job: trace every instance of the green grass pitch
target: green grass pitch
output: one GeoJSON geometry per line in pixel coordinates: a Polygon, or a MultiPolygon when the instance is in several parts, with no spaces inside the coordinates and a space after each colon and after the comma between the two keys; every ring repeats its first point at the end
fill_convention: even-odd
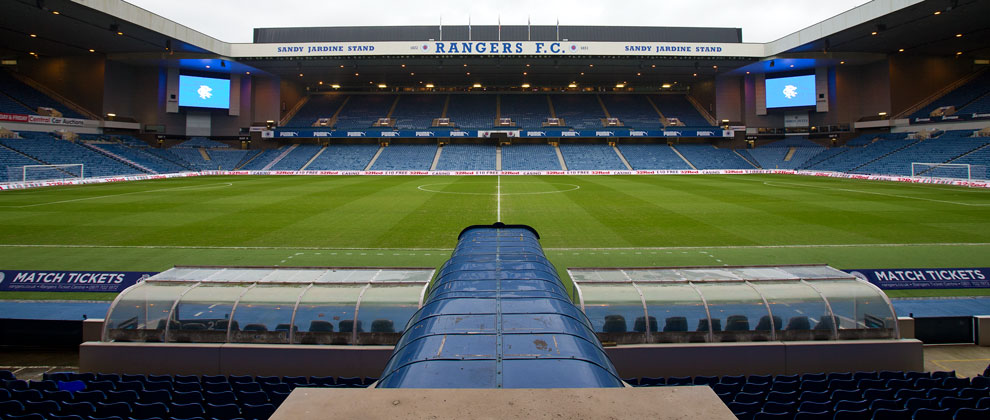
{"type": "MultiPolygon", "coordinates": [[[[0,269],[161,271],[176,265],[381,266],[438,266],[448,258],[460,229],[473,224],[507,223],[532,225],[541,234],[543,247],[567,284],[566,267],[731,265],[826,263],[838,268],[978,267],[990,264],[990,191],[967,188],[780,175],[687,175],[679,176],[351,176],[203,177],[0,192],[0,269]]],[[[110,294],[35,294],[6,292],[0,298],[69,298],[110,299],[110,294]]],[[[990,289],[890,292],[892,296],[990,294],[990,289]]]]}

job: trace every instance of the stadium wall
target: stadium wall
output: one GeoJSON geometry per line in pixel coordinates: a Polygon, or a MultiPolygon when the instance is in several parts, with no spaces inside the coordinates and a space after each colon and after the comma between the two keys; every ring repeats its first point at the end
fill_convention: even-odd
{"type": "Polygon", "coordinates": [[[93,114],[102,115],[102,105],[104,98],[105,60],[102,56],[76,56],[18,60],[18,66],[19,73],[43,85],[93,114]]]}
{"type": "Polygon", "coordinates": [[[286,80],[281,80],[279,86],[279,92],[280,102],[278,114],[279,118],[275,118],[276,121],[285,116],[307,93],[301,84],[286,80]]]}
{"type": "MultiPolygon", "coordinates": [[[[251,122],[264,122],[269,120],[278,121],[280,116],[280,82],[276,77],[251,76],[251,98],[253,98],[253,106],[250,113],[251,117],[251,122]]],[[[246,114],[243,109],[242,115],[246,114]]]]}
{"type": "Polygon", "coordinates": [[[972,60],[929,56],[891,56],[889,60],[889,80],[891,100],[891,115],[897,114],[912,106],[953,82],[976,70],[972,60]]]}
{"type": "Polygon", "coordinates": [[[879,112],[891,112],[890,105],[890,97],[891,93],[887,60],[858,66],[841,66],[835,70],[835,95],[831,112],[836,116],[836,122],[853,122],[865,116],[877,116],[879,112]]]}
{"type": "Polygon", "coordinates": [[[713,79],[708,79],[691,84],[690,87],[689,95],[695,99],[712,115],[717,115],[716,98],[716,81],[713,79]]]}

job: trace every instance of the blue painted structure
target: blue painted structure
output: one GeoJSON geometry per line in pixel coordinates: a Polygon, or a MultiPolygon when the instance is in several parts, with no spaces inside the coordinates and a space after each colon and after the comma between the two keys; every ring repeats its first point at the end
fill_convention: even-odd
{"type": "Polygon", "coordinates": [[[470,226],[460,233],[458,245],[440,270],[424,305],[410,320],[382,375],[378,387],[385,388],[543,388],[622,387],[622,383],[591,327],[589,320],[570,300],[554,268],[544,256],[537,232],[529,226],[496,224],[489,226],[470,226]]]}

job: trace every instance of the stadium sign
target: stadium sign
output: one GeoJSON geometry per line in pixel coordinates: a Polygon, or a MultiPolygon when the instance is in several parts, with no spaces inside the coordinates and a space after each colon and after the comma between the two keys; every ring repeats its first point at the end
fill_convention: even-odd
{"type": "Polygon", "coordinates": [[[990,268],[983,268],[925,268],[903,269],[867,269],[845,270],[852,275],[869,282],[883,289],[942,289],[965,288],[990,288],[990,268]]]}
{"type": "Polygon", "coordinates": [[[565,55],[606,56],[666,56],[689,57],[746,57],[761,58],[766,56],[764,44],[748,43],[628,42],[522,41],[430,41],[337,42],[285,43],[243,43],[231,45],[231,57],[240,58],[267,57],[324,57],[347,56],[392,56],[396,55],[431,56],[559,56],[565,55]]]}
{"type": "Polygon", "coordinates": [[[33,115],[0,113],[0,121],[36,124],[61,125],[79,127],[93,127],[98,126],[98,121],[69,118],[33,115]]]}
{"type": "Polygon", "coordinates": [[[548,129],[538,130],[478,130],[434,129],[430,131],[398,130],[377,130],[355,131],[333,130],[315,130],[295,129],[283,131],[279,130],[275,132],[277,138],[351,138],[356,137],[379,138],[437,138],[460,137],[488,138],[494,133],[504,133],[509,137],[532,138],[560,138],[564,137],[579,138],[605,138],[628,137],[660,138],[667,137],[732,137],[735,133],[731,130],[635,130],[623,128],[624,129],[596,130],[548,129]]]}
{"type": "Polygon", "coordinates": [[[154,272],[116,272],[94,271],[43,271],[21,270],[1,270],[0,275],[0,291],[49,292],[119,292],[134,284],[158,273],[154,272]]]}

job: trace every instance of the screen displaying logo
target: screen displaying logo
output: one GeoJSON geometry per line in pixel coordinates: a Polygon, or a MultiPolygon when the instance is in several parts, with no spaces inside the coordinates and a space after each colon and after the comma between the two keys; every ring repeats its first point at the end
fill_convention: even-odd
{"type": "Polygon", "coordinates": [[[179,75],[179,105],[191,107],[212,108],[228,109],[230,105],[230,81],[226,79],[222,79],[201,77],[184,75],[179,75]]]}
{"type": "Polygon", "coordinates": [[[816,104],[816,96],[815,75],[807,75],[805,76],[799,76],[770,79],[766,79],[765,83],[766,89],[766,108],[772,108],[806,106],[812,106],[816,104]]]}

